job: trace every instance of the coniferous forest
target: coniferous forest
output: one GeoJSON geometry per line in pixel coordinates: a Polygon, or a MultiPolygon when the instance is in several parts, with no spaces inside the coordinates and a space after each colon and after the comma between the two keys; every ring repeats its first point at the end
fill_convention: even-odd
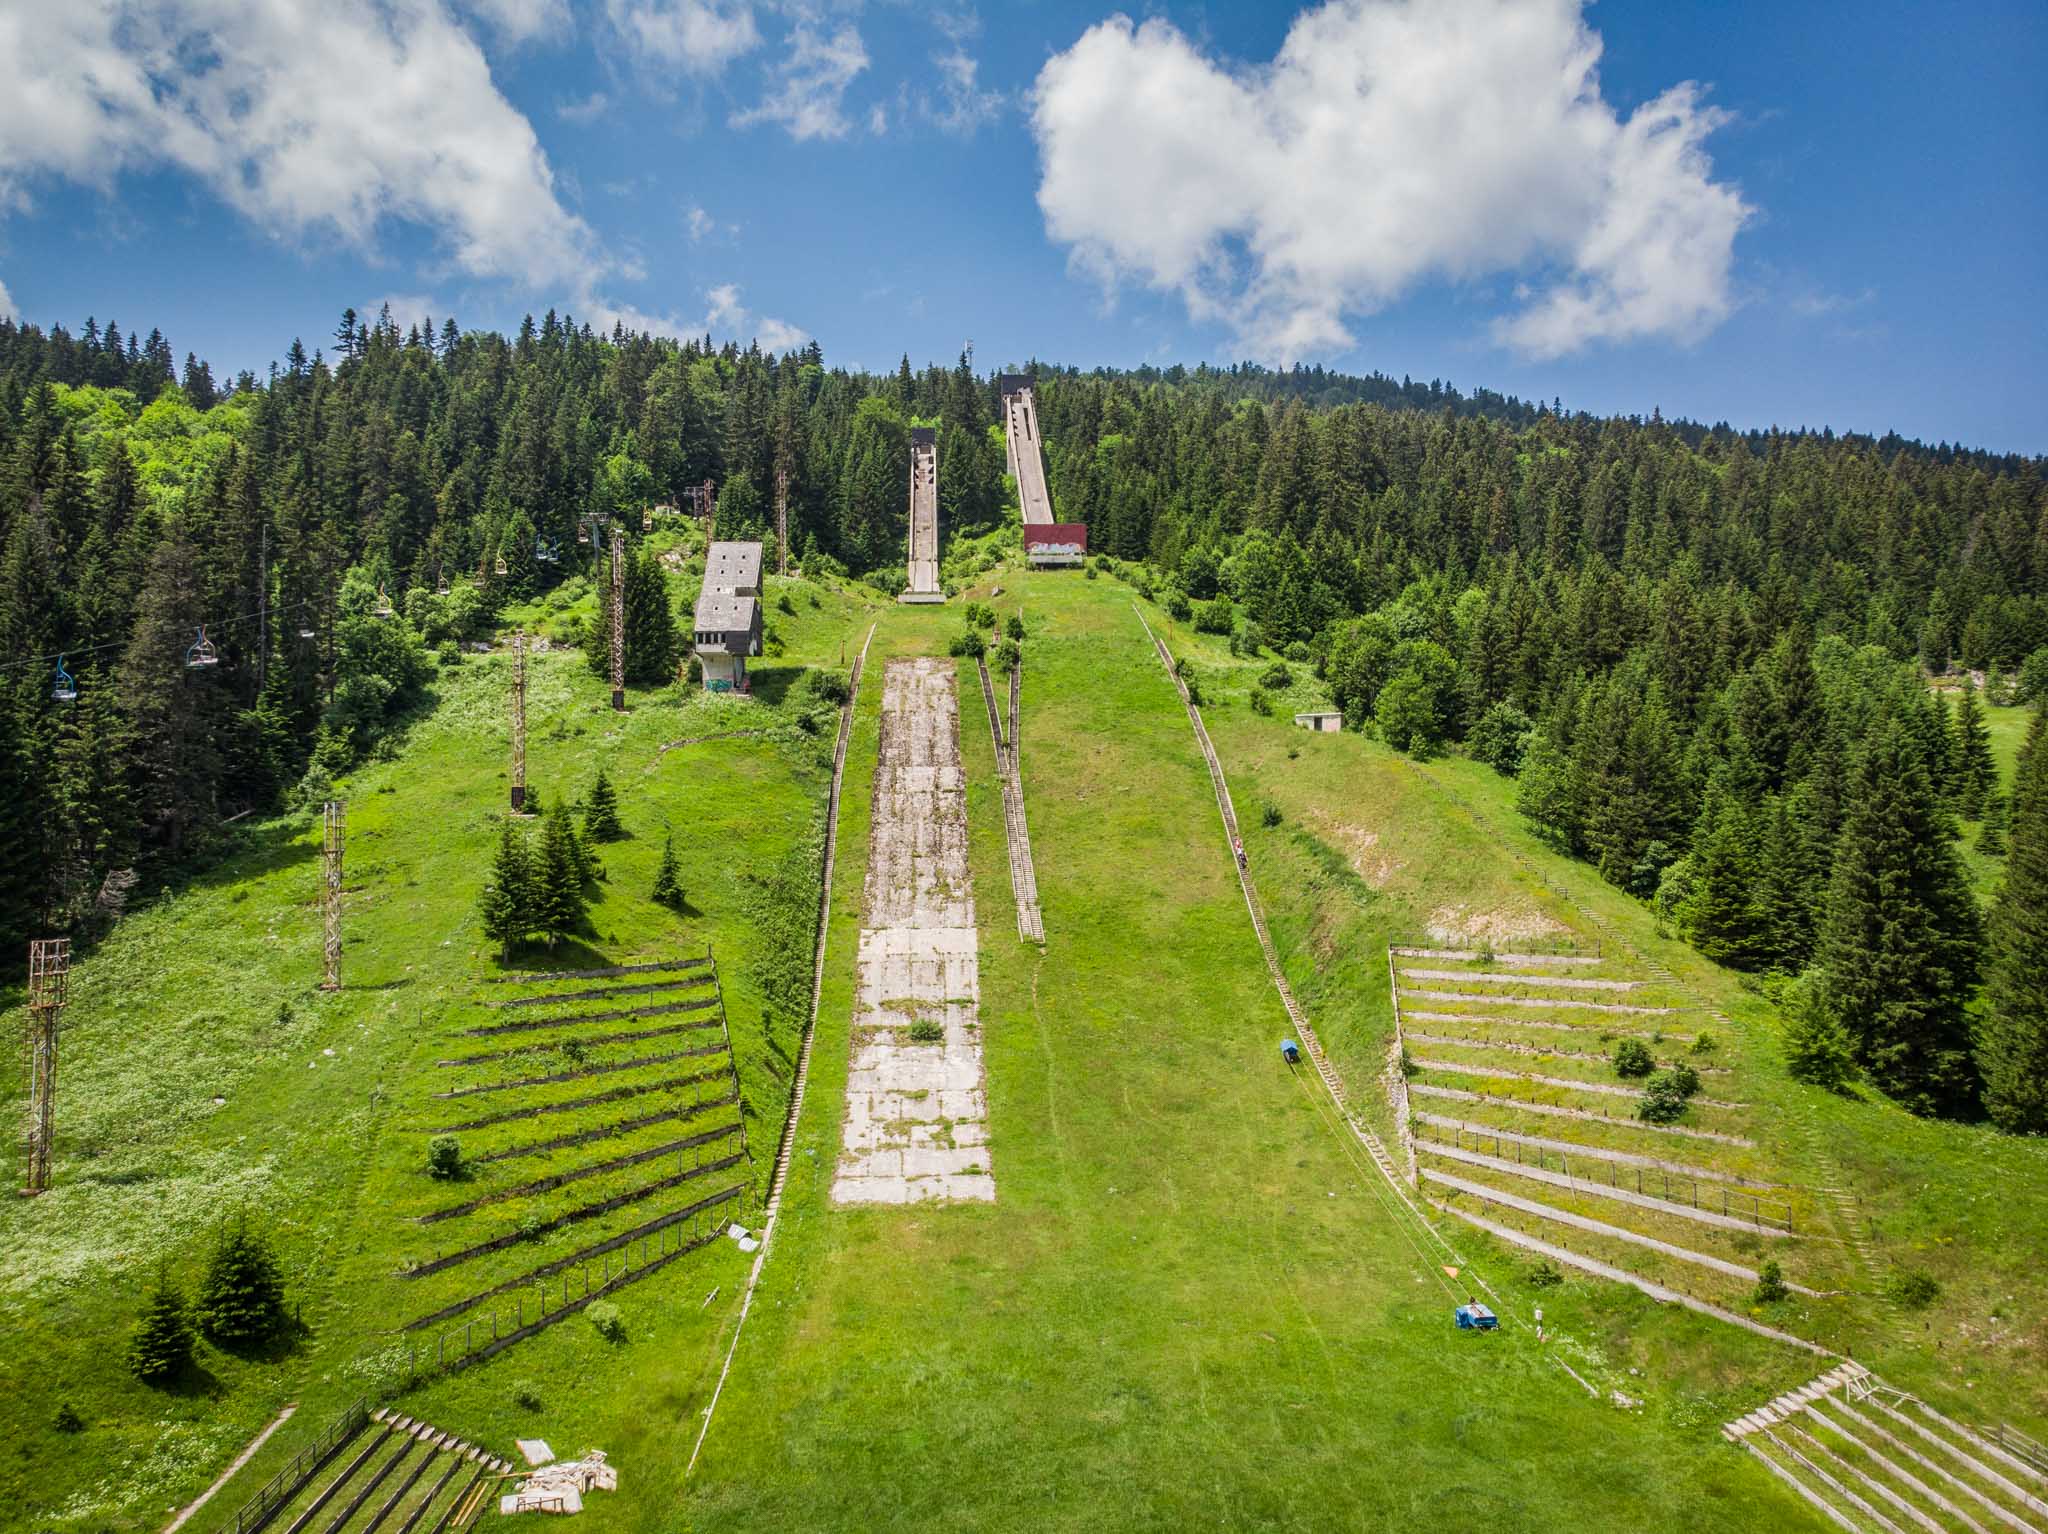
{"type": "MultiPolygon", "coordinates": [[[[1415,755],[1459,749],[1518,779],[1521,810],[1552,844],[1644,900],[1708,957],[1781,986],[1793,1069],[1832,1086],[1859,1074],[1917,1110],[2048,1131],[2048,755],[2036,720],[2010,795],[2000,792],[1984,727],[1985,704],[2048,702],[2048,464],[1942,445],[1605,417],[1386,378],[1241,369],[1038,374],[1053,501],[1140,589],[1249,656],[1272,652],[1316,669],[1348,721],[1415,755]],[[2006,870],[1989,904],[1972,892],[1957,840],[1964,820],[2006,870]]],[[[994,386],[968,364],[878,376],[828,368],[816,345],[784,357],[530,319],[513,338],[347,313],[320,352],[295,342],[268,375],[222,379],[154,333],[0,327],[0,953],[49,930],[90,935],[207,855],[228,816],[310,802],[422,700],[439,649],[485,631],[498,604],[558,580],[580,517],[605,512],[636,533],[641,509],[715,485],[720,536],[766,535],[784,482],[794,559],[899,585],[912,422],[937,424],[944,536],[996,528],[1006,508],[994,386]],[[201,628],[220,665],[190,665],[201,628]]],[[[673,643],[655,563],[634,551],[627,605],[638,682],[660,680],[673,643]]]]}

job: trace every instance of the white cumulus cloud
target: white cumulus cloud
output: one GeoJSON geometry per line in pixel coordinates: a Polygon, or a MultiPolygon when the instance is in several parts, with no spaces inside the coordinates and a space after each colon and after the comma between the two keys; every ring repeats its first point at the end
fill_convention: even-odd
{"type": "Polygon", "coordinates": [[[1676,85],[1623,118],[1602,97],[1596,70],[1602,46],[1574,0],[1333,0],[1298,17],[1271,64],[1239,71],[1211,60],[1166,20],[1107,19],[1047,63],[1036,82],[1031,115],[1041,157],[1039,200],[1049,234],[1104,283],[1134,280],[1181,294],[1196,317],[1225,322],[1258,353],[1282,360],[1350,346],[1349,319],[1369,314],[1427,280],[1522,279],[1521,307],[1494,322],[1494,339],[1536,357],[1560,356],[1594,342],[1650,337],[1686,342],[1706,334],[1732,310],[1732,242],[1752,212],[1733,185],[1715,181],[1703,142],[1723,120],[1692,84],[1676,85]]]}
{"type": "Polygon", "coordinates": [[[529,121],[498,92],[481,47],[437,0],[324,0],[319,6],[276,6],[261,0],[67,0],[67,4],[0,7],[0,207],[26,208],[40,179],[54,176],[109,189],[122,172],[169,168],[189,173],[259,226],[283,238],[332,237],[368,250],[387,219],[430,229],[455,267],[472,276],[583,290],[606,268],[591,229],[558,198],[554,174],[529,121]]]}
{"type": "Polygon", "coordinates": [[[725,66],[757,48],[761,41],[750,0],[606,0],[606,14],[633,54],[704,76],[719,74],[725,66]]]}
{"type": "Polygon", "coordinates": [[[786,50],[776,70],[779,81],[756,107],[733,115],[734,126],[746,126],[758,122],[778,122],[797,140],[845,137],[851,125],[843,109],[846,88],[868,67],[869,59],[856,26],[845,22],[827,34],[809,15],[798,19],[786,38],[786,50]]]}
{"type": "Polygon", "coordinates": [[[593,325],[608,331],[616,321],[632,332],[645,332],[682,339],[700,338],[708,334],[715,339],[730,338],[742,344],[757,342],[767,352],[782,353],[800,346],[810,339],[809,332],[781,319],[756,314],[743,302],[740,285],[728,282],[706,289],[704,316],[693,320],[670,313],[651,313],[629,305],[615,306],[596,300],[591,319],[593,325]]]}
{"type": "Polygon", "coordinates": [[[461,0],[466,8],[487,22],[503,42],[514,45],[551,36],[569,29],[571,19],[567,0],[461,0]]]}

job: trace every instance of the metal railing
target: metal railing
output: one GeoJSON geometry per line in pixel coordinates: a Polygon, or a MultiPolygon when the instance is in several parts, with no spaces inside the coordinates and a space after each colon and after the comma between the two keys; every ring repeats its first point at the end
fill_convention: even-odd
{"type": "Polygon", "coordinates": [[[626,1244],[519,1291],[513,1298],[513,1315],[506,1317],[500,1304],[438,1334],[430,1341],[408,1342],[405,1377],[412,1381],[428,1373],[457,1369],[553,1322],[679,1256],[719,1238],[729,1218],[726,1208],[740,1204],[746,1185],[739,1184],[714,1195],[685,1212],[687,1216],[626,1244]],[[526,1315],[526,1300],[535,1301],[533,1316],[526,1315]]]}
{"type": "Polygon", "coordinates": [[[355,1437],[370,1420],[367,1398],[359,1398],[309,1444],[299,1452],[237,1512],[233,1520],[222,1526],[222,1534],[258,1534],[337,1450],[355,1437]]]}
{"type": "Polygon", "coordinates": [[[1707,1188],[1704,1203],[1698,1179],[1674,1176],[1660,1169],[1629,1166],[1593,1157],[1574,1164],[1561,1154],[1459,1127],[1447,1133],[1441,1125],[1418,1121],[1414,1132],[1430,1142],[1483,1153],[1591,1184],[1595,1183],[1734,1218],[1746,1218],[1756,1225],[1793,1233],[1792,1211],[1788,1205],[1764,1202],[1755,1195],[1724,1187],[1707,1188]],[[1619,1175],[1624,1169],[1634,1174],[1627,1180],[1619,1175]],[[1605,1178],[1596,1174],[1604,1168],[1605,1178]]]}

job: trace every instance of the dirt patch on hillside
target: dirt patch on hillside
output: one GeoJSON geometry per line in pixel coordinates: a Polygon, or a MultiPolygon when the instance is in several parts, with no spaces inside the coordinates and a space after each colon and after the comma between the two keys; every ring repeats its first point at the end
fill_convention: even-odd
{"type": "Polygon", "coordinates": [[[1567,934],[1569,930],[1565,925],[1530,906],[1477,909],[1462,905],[1444,905],[1431,912],[1428,934],[1431,939],[1449,946],[1469,942],[1482,942],[1498,946],[1554,938],[1567,934]]]}
{"type": "Polygon", "coordinates": [[[1407,864],[1380,850],[1380,833],[1360,827],[1349,825],[1319,815],[1314,818],[1317,833],[1340,850],[1354,871],[1373,889],[1383,889],[1407,864]]]}

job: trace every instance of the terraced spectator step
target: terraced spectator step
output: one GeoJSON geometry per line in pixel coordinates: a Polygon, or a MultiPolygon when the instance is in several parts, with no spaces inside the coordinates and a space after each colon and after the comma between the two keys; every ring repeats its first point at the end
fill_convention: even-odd
{"type": "Polygon", "coordinates": [[[1845,1362],[1807,1384],[1787,1392],[1723,1425],[1722,1435],[1757,1457],[1777,1477],[1834,1526],[1852,1531],[1921,1529],[1934,1534],[1985,1534],[2000,1527],[2018,1534],[2039,1534],[2048,1513],[2048,1469],[2012,1452],[1993,1429],[1975,1429],[1942,1413],[1928,1403],[1884,1383],[1859,1364],[1845,1362]]]}
{"type": "Polygon", "coordinates": [[[1425,980],[1459,980],[1480,984],[1502,984],[1536,986],[1545,988],[1626,992],[1638,989],[1648,982],[1637,980],[1624,980],[1570,976],[1536,976],[1495,971],[1450,970],[1403,967],[1398,972],[1407,978],[1425,980]]]}

